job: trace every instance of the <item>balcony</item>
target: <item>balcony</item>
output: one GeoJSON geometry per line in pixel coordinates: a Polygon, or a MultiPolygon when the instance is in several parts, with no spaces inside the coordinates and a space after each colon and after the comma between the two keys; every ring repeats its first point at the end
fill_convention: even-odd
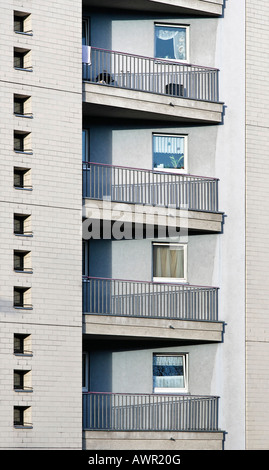
{"type": "Polygon", "coordinates": [[[207,15],[210,16],[218,16],[222,15],[223,6],[224,0],[136,0],[136,2],[123,0],[83,0],[83,6],[85,7],[89,6],[103,8],[110,8],[132,10],[168,13],[183,14],[207,15]]]}
{"type": "Polygon", "coordinates": [[[110,336],[128,338],[150,339],[151,338],[175,341],[222,342],[223,337],[223,323],[218,320],[218,287],[193,286],[186,284],[159,283],[89,277],[84,277],[83,282],[84,333],[91,335],[110,336]]]}
{"type": "Polygon", "coordinates": [[[223,103],[219,102],[218,89],[218,77],[219,73],[217,69],[192,65],[188,64],[112,51],[93,47],[88,47],[83,53],[84,57],[82,66],[83,86],[84,116],[143,119],[154,119],[177,122],[216,123],[222,123],[223,103]]]}
{"type": "Polygon", "coordinates": [[[127,226],[146,227],[156,227],[171,231],[180,227],[190,231],[197,231],[211,233],[222,232],[223,214],[218,209],[218,179],[183,174],[179,174],[126,167],[115,166],[97,163],[83,163],[83,171],[84,217],[93,220],[106,220],[112,223],[120,218],[127,226]]]}
{"type": "Polygon", "coordinates": [[[138,394],[103,393],[88,392],[83,394],[83,415],[84,449],[142,449],[193,450],[197,449],[210,450],[221,450],[223,445],[223,432],[218,429],[218,411],[219,401],[218,397],[209,396],[138,394]]]}

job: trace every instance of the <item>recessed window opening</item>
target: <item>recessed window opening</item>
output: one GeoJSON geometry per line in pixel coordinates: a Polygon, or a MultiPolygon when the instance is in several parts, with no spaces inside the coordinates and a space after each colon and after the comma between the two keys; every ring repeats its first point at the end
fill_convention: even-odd
{"type": "Polygon", "coordinates": [[[29,251],[14,250],[14,271],[19,272],[27,273],[31,273],[33,272],[31,264],[31,252],[29,251]]]}
{"type": "Polygon", "coordinates": [[[31,299],[31,288],[25,287],[16,286],[15,288],[14,286],[14,307],[17,308],[31,309],[32,308],[31,299]]]}
{"type": "Polygon", "coordinates": [[[17,33],[21,33],[29,35],[32,35],[32,25],[31,14],[29,13],[18,11],[14,11],[14,31],[17,33]]]}
{"type": "Polygon", "coordinates": [[[14,234],[27,236],[32,235],[31,224],[31,217],[30,215],[20,214],[14,214],[14,234]]]}
{"type": "Polygon", "coordinates": [[[32,54],[31,50],[23,48],[16,48],[18,47],[14,48],[14,68],[17,69],[21,70],[32,71],[32,54]]]}
{"type": "Polygon", "coordinates": [[[31,169],[27,168],[18,167],[14,167],[14,188],[19,189],[31,190],[32,189],[31,180],[31,169]]]}
{"type": "Polygon", "coordinates": [[[14,370],[14,390],[27,391],[32,391],[32,389],[31,370],[14,370]]]}
{"type": "Polygon", "coordinates": [[[23,153],[32,154],[31,143],[31,134],[30,132],[20,131],[16,130],[15,132],[14,130],[14,151],[16,152],[23,153]]]}
{"type": "Polygon", "coordinates": [[[14,406],[14,426],[17,427],[32,427],[31,418],[31,407],[27,406],[14,406]]]}
{"type": "Polygon", "coordinates": [[[25,117],[32,117],[31,97],[32,96],[24,95],[14,94],[14,114],[18,116],[25,117]]]}
{"type": "Polygon", "coordinates": [[[28,334],[15,333],[14,336],[14,354],[25,355],[32,355],[31,344],[31,336],[32,335],[28,334]]]}

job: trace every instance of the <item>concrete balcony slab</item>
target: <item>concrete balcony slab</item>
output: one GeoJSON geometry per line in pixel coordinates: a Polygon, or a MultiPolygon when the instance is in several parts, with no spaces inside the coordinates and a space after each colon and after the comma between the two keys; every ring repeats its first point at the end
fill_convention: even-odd
{"type": "Polygon", "coordinates": [[[120,0],[83,0],[83,6],[88,7],[109,8],[131,10],[168,13],[187,14],[214,16],[222,16],[224,0],[138,0],[134,1],[120,0]]]}
{"type": "Polygon", "coordinates": [[[83,116],[137,119],[158,120],[173,122],[189,122],[217,124],[222,122],[223,107],[223,103],[199,100],[134,90],[114,87],[95,83],[83,82],[83,116]]]}
{"type": "Polygon", "coordinates": [[[222,342],[223,338],[223,323],[221,322],[164,319],[148,318],[137,318],[125,316],[97,315],[85,313],[83,317],[83,332],[87,335],[100,335],[103,337],[109,336],[126,338],[151,339],[159,339],[169,341],[173,341],[178,340],[184,342],[188,341],[193,342],[222,342]]]}

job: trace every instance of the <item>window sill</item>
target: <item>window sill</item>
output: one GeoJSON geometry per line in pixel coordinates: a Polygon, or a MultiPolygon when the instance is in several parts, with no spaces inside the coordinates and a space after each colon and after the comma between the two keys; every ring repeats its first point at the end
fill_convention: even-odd
{"type": "Polygon", "coordinates": [[[19,31],[14,31],[15,33],[16,34],[28,36],[33,36],[33,32],[31,31],[27,32],[19,31]]]}
{"type": "Polygon", "coordinates": [[[18,190],[31,191],[34,189],[32,187],[14,186],[14,189],[18,190]]]}
{"type": "Polygon", "coordinates": [[[33,237],[33,233],[25,234],[27,233],[13,233],[17,236],[24,237],[33,237]]]}
{"type": "Polygon", "coordinates": [[[31,119],[33,118],[33,114],[28,113],[30,114],[28,115],[26,114],[14,113],[14,116],[18,117],[31,119]]]}
{"type": "Polygon", "coordinates": [[[28,68],[18,67],[14,67],[15,70],[29,72],[33,72],[33,68],[28,68]]]}
{"type": "Polygon", "coordinates": [[[23,357],[32,357],[33,355],[33,353],[24,353],[14,352],[15,357],[16,356],[23,357]]]}
{"type": "Polygon", "coordinates": [[[13,308],[19,310],[33,310],[33,306],[19,306],[13,305],[13,308]]]}
{"type": "Polygon", "coordinates": [[[18,269],[14,269],[14,272],[18,273],[29,274],[33,274],[33,270],[31,269],[28,270],[24,269],[26,270],[18,269]]]}
{"type": "Polygon", "coordinates": [[[33,429],[33,425],[24,425],[14,424],[14,428],[19,429],[33,429]]]}
{"type": "Polygon", "coordinates": [[[29,393],[33,393],[33,390],[19,389],[14,389],[15,392],[19,392],[19,393],[23,392],[26,393],[24,392],[29,393]]]}
{"type": "Polygon", "coordinates": [[[14,149],[14,152],[18,154],[33,155],[33,152],[32,151],[28,151],[18,150],[14,149]]]}

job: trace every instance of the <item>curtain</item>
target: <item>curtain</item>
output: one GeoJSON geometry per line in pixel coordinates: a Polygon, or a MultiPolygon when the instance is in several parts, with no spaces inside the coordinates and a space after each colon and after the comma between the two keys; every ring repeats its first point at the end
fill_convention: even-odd
{"type": "Polygon", "coordinates": [[[154,146],[154,153],[165,153],[173,155],[174,154],[180,154],[184,152],[184,137],[174,136],[160,136],[154,135],[154,140],[153,138],[154,146]]]}
{"type": "MultiPolygon", "coordinates": [[[[172,46],[173,50],[169,53],[167,58],[174,58],[178,60],[186,60],[186,28],[179,28],[163,26],[156,26],[156,38],[162,41],[171,41],[172,46]]],[[[162,55],[161,56],[162,58],[166,58],[162,55]]],[[[159,56],[158,52],[156,56],[159,56]]]]}
{"type": "Polygon", "coordinates": [[[153,368],[154,388],[184,388],[184,375],[183,360],[183,356],[161,356],[155,355],[153,358],[153,368]]]}
{"type": "Polygon", "coordinates": [[[184,247],[178,247],[178,248],[167,246],[160,246],[156,245],[153,247],[154,253],[154,277],[161,277],[176,278],[180,279],[184,278],[184,247]]]}

